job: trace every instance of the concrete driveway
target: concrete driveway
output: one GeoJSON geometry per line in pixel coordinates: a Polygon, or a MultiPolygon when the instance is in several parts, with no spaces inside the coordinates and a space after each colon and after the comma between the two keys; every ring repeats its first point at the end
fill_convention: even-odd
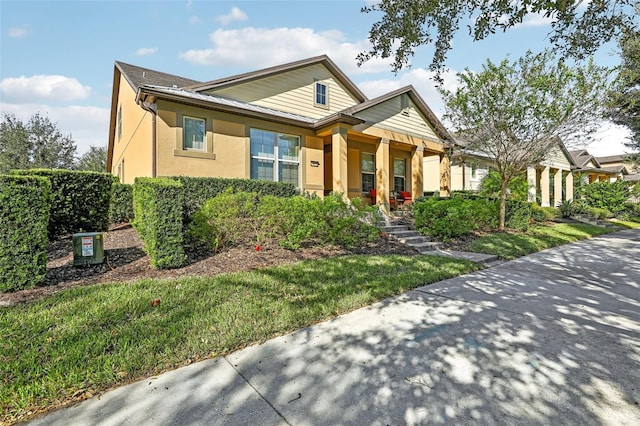
{"type": "Polygon", "coordinates": [[[33,424],[83,424],[210,425],[214,424],[295,425],[504,424],[640,425],[640,230],[624,231],[549,250],[478,272],[430,285],[314,326],[220,358],[205,361],[108,392],[101,396],[36,420],[33,424]]]}

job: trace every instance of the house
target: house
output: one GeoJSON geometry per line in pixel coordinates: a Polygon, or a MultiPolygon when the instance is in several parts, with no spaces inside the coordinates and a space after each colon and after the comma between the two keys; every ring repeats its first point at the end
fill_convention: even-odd
{"type": "MultiPolygon", "coordinates": [[[[570,153],[579,170],[580,175],[582,176],[586,183],[592,183],[598,181],[608,181],[612,182],[622,178],[623,174],[627,174],[625,167],[621,164],[610,163],[606,166],[600,163],[599,159],[591,154],[585,149],[572,150],[570,153]]],[[[608,157],[602,157],[606,161],[608,157]]]]}
{"type": "Polygon", "coordinates": [[[640,173],[631,159],[629,155],[613,155],[611,156],[595,157],[602,167],[602,168],[613,171],[620,171],[618,177],[622,176],[622,179],[633,183],[634,184],[640,180],[640,173]]]}
{"type": "MultiPolygon", "coordinates": [[[[573,176],[576,166],[573,158],[559,139],[557,145],[547,153],[545,159],[534,166],[528,167],[526,173],[528,188],[528,202],[538,202],[542,207],[556,206],[564,200],[572,200],[574,195],[573,186],[573,176]]],[[[489,170],[495,164],[492,156],[486,153],[468,148],[469,144],[467,140],[457,134],[451,161],[451,190],[478,190],[482,179],[488,174],[489,170]]],[[[432,161],[425,158],[425,162],[432,161]]]]}
{"type": "Polygon", "coordinates": [[[436,184],[446,194],[449,190],[449,163],[444,149],[453,139],[414,88],[408,86],[369,100],[329,57],[323,55],[282,65],[206,82],[198,81],[115,61],[107,166],[108,171],[118,176],[122,182],[131,183],[139,176],[174,176],[178,175],[260,179],[292,183],[302,191],[323,196],[333,191],[349,197],[368,197],[373,188],[377,193],[377,202],[383,212],[388,212],[393,192],[406,191],[421,195],[423,190],[424,157],[434,158],[436,166],[436,184]]]}

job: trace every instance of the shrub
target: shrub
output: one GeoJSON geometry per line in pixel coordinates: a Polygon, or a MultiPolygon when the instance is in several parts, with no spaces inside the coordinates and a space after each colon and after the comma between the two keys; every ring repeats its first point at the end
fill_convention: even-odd
{"type": "Polygon", "coordinates": [[[414,207],[415,226],[420,233],[433,236],[447,242],[451,238],[470,233],[474,228],[471,212],[469,208],[469,204],[460,198],[444,199],[430,198],[423,202],[417,203],[414,207]]]}
{"type": "Polygon", "coordinates": [[[532,203],[515,200],[507,200],[506,204],[505,227],[522,231],[528,229],[529,224],[532,216],[532,203]]]}
{"type": "Polygon", "coordinates": [[[223,248],[236,245],[248,239],[255,241],[257,222],[254,218],[257,204],[257,194],[244,192],[234,193],[229,189],[224,192],[206,201],[193,215],[187,233],[190,242],[194,244],[195,248],[201,248],[217,250],[223,248]]]}
{"type": "Polygon", "coordinates": [[[606,181],[596,182],[580,187],[578,192],[585,201],[588,206],[607,210],[614,213],[624,210],[625,204],[630,195],[629,182],[620,180],[619,181],[611,182],[606,181]]]}
{"type": "Polygon", "coordinates": [[[587,214],[597,219],[603,220],[609,218],[611,218],[615,216],[612,212],[605,208],[589,207],[587,210],[587,214]]]}
{"type": "Polygon", "coordinates": [[[184,190],[184,216],[186,220],[193,215],[197,209],[210,199],[230,188],[237,192],[245,192],[256,193],[260,196],[269,195],[284,197],[289,197],[300,194],[298,189],[292,184],[251,179],[238,179],[195,177],[180,176],[171,178],[178,180],[182,183],[184,190]]]}
{"type": "Polygon", "coordinates": [[[33,287],[42,283],[46,274],[47,246],[47,228],[49,220],[51,197],[51,184],[48,178],[40,177],[15,176],[0,176],[0,278],[0,292],[14,291],[33,287]]]}
{"type": "Polygon", "coordinates": [[[26,175],[46,177],[50,179],[52,196],[50,217],[48,228],[49,239],[53,240],[61,236],[78,232],[84,232],[103,231],[107,229],[109,224],[109,204],[111,199],[112,185],[116,178],[111,174],[83,171],[76,171],[56,169],[31,169],[27,170],[12,170],[11,175],[26,175]]]}
{"type": "Polygon", "coordinates": [[[183,190],[180,182],[166,178],[136,178],[133,189],[134,219],[133,224],[144,243],[145,252],[150,256],[150,262],[153,267],[163,269],[181,267],[186,260],[183,245],[182,220],[183,190]]]}
{"type": "Polygon", "coordinates": [[[559,203],[557,207],[560,212],[562,218],[570,218],[573,213],[573,204],[572,200],[563,200],[563,201],[559,203]]]}
{"type": "Polygon", "coordinates": [[[538,222],[544,222],[552,220],[556,218],[560,217],[560,213],[559,209],[551,207],[540,207],[537,203],[532,203],[530,208],[532,213],[530,215],[532,219],[538,222]]]}
{"type": "MultiPolygon", "coordinates": [[[[491,168],[482,180],[478,192],[481,195],[486,197],[497,198],[500,196],[501,188],[501,178],[499,172],[491,168]]],[[[528,198],[528,185],[526,177],[522,175],[514,178],[509,182],[508,189],[508,198],[521,201],[526,201],[528,198]]]]}
{"type": "Polygon", "coordinates": [[[115,182],[113,185],[112,195],[110,204],[109,215],[109,220],[110,224],[129,222],[134,218],[133,203],[133,187],[132,185],[115,182]]]}

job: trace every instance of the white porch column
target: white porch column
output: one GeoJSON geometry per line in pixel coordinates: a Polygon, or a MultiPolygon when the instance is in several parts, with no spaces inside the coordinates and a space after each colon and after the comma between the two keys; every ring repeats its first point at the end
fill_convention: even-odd
{"type": "Polygon", "coordinates": [[[386,215],[390,215],[390,205],[389,198],[390,192],[389,183],[390,143],[389,139],[381,139],[377,146],[375,159],[376,165],[376,193],[377,203],[382,213],[386,215]]]}
{"type": "Polygon", "coordinates": [[[562,170],[558,169],[554,175],[554,205],[552,206],[557,207],[562,201],[562,170]]]}
{"type": "Polygon", "coordinates": [[[347,171],[348,167],[347,156],[347,129],[342,127],[337,127],[332,130],[332,170],[333,178],[332,189],[334,193],[341,193],[346,201],[348,195],[348,178],[347,171]]]}
{"type": "Polygon", "coordinates": [[[565,199],[568,200],[573,200],[574,195],[573,192],[574,192],[573,185],[573,174],[570,170],[566,175],[565,182],[565,199]]]}
{"type": "Polygon", "coordinates": [[[424,147],[416,147],[412,154],[411,161],[411,191],[413,200],[423,195],[424,187],[423,178],[424,172],[423,174],[424,163],[423,159],[424,153],[424,147]]]}
{"type": "Polygon", "coordinates": [[[545,166],[541,174],[541,178],[540,182],[541,188],[541,207],[550,207],[550,190],[549,192],[550,186],[550,171],[548,166],[545,166]]]}
{"type": "Polygon", "coordinates": [[[537,171],[535,167],[527,167],[527,173],[528,195],[528,202],[536,202],[537,188],[537,171]]]}

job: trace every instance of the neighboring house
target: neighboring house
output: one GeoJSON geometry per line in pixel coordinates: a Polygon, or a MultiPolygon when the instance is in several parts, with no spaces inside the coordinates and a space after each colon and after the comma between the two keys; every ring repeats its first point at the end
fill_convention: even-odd
{"type": "MultiPolygon", "coordinates": [[[[549,152],[544,161],[527,169],[526,173],[529,190],[528,198],[530,202],[538,201],[542,207],[555,206],[565,200],[573,200],[573,173],[576,166],[570,154],[566,149],[563,143],[559,141],[557,146],[549,152]]],[[[493,158],[485,153],[468,149],[468,142],[459,137],[454,140],[456,148],[453,153],[451,163],[451,190],[478,190],[482,179],[487,175],[489,170],[493,165],[493,158]]]]}
{"type": "MultiPolygon", "coordinates": [[[[598,181],[608,181],[612,182],[622,178],[626,171],[624,166],[620,164],[614,164],[610,163],[606,166],[600,163],[599,158],[592,155],[585,149],[581,149],[570,151],[570,154],[574,160],[579,172],[589,184],[598,181]]],[[[606,159],[609,157],[601,157],[606,159]]]]}
{"type": "Polygon", "coordinates": [[[115,62],[107,169],[128,184],[140,176],[174,176],[178,175],[260,179],[292,183],[303,191],[323,196],[333,191],[350,197],[368,197],[371,189],[377,190],[377,200],[383,211],[388,211],[391,192],[405,190],[421,196],[423,189],[423,157],[433,157],[439,166],[436,184],[445,193],[449,191],[449,163],[444,148],[452,139],[443,126],[416,91],[410,85],[371,100],[325,55],[270,68],[206,82],[200,82],[119,62],[115,62]]]}
{"type": "Polygon", "coordinates": [[[623,155],[618,155],[599,157],[596,158],[602,167],[602,168],[614,171],[619,170],[623,180],[629,181],[633,183],[640,181],[640,174],[634,167],[634,162],[630,160],[628,155],[621,154],[623,155]]]}

